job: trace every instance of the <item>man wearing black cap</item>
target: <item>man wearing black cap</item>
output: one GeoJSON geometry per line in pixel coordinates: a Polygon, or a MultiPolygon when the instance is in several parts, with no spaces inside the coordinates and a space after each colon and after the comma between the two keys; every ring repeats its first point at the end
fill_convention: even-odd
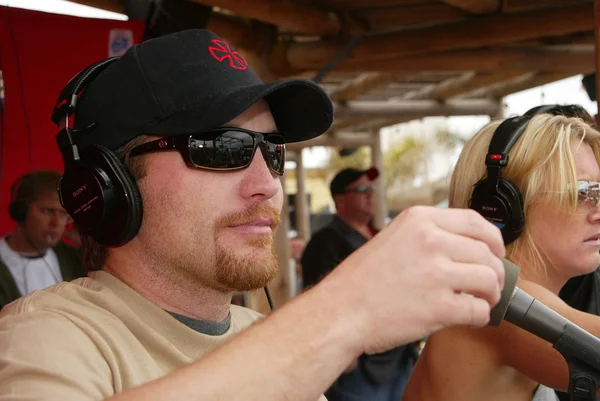
{"type": "MultiPolygon", "coordinates": [[[[379,176],[379,172],[374,166],[366,170],[347,168],[337,173],[330,183],[330,189],[336,208],[336,214],[331,223],[314,234],[306,247],[301,260],[304,288],[309,288],[316,284],[352,253],[365,244],[378,232],[372,224],[374,213],[374,182],[379,176]]],[[[382,401],[400,400],[417,355],[413,343],[381,354],[371,355],[363,355],[348,367],[328,391],[325,396],[331,401],[359,401],[363,400],[382,401]]]]}
{"type": "Polygon", "coordinates": [[[306,247],[301,259],[304,289],[310,287],[318,282],[345,258],[369,240],[377,231],[371,223],[374,215],[374,189],[373,182],[379,175],[379,171],[373,167],[366,170],[361,170],[353,168],[346,168],[337,173],[330,183],[330,191],[336,207],[336,214],[330,224],[314,234],[306,247]]]}
{"type": "Polygon", "coordinates": [[[62,128],[56,138],[66,167],[59,188],[61,202],[80,228],[88,277],[37,291],[6,306],[0,313],[0,400],[234,400],[317,400],[353,359],[364,353],[381,353],[453,324],[486,325],[491,307],[498,302],[504,275],[501,258],[505,253],[499,231],[474,212],[417,208],[402,214],[313,289],[288,302],[262,321],[256,312],[230,304],[233,292],[259,289],[278,273],[273,239],[284,199],[280,181],[285,159],[285,143],[310,139],[326,131],[332,123],[333,107],[325,91],[309,80],[293,79],[263,84],[235,49],[210,31],[188,30],[146,41],[129,49],[121,58],[104,60],[78,74],[60,95],[52,117],[62,128]],[[489,245],[478,252],[469,251],[478,241],[489,245]],[[465,291],[474,297],[456,296],[465,291]]]}

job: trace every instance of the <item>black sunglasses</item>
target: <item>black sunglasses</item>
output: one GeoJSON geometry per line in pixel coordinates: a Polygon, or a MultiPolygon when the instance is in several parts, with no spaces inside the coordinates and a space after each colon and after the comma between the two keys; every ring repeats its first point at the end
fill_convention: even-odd
{"type": "Polygon", "coordinates": [[[188,166],[205,169],[227,171],[243,169],[249,166],[255,154],[257,147],[261,147],[263,155],[271,171],[279,175],[283,175],[285,162],[285,139],[279,134],[261,133],[234,127],[223,127],[204,133],[178,135],[160,138],[140,145],[131,150],[130,156],[137,156],[145,153],[170,150],[178,150],[188,166]]]}
{"type": "Polygon", "coordinates": [[[345,189],[343,193],[370,193],[375,191],[375,186],[371,185],[359,185],[354,188],[349,189],[345,189]]]}

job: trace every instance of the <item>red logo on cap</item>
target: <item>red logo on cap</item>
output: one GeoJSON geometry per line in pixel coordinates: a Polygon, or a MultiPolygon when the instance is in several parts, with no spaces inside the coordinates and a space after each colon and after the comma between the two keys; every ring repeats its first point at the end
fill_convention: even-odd
{"type": "Polygon", "coordinates": [[[245,70],[248,68],[248,64],[240,54],[236,51],[232,49],[230,45],[226,42],[220,39],[214,39],[210,42],[217,46],[209,46],[208,49],[212,57],[218,61],[221,62],[227,59],[229,60],[229,66],[234,69],[241,70],[245,70]]]}
{"type": "Polygon", "coordinates": [[[167,142],[164,140],[160,140],[158,143],[159,148],[165,148],[167,146],[167,142]]]}

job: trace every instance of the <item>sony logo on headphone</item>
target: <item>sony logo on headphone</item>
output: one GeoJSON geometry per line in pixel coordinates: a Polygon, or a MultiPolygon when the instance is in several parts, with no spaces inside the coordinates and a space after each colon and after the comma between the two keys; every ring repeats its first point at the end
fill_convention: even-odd
{"type": "Polygon", "coordinates": [[[482,206],[482,210],[493,211],[497,211],[497,208],[488,206],[482,206]]]}
{"type": "Polygon", "coordinates": [[[72,195],[73,197],[74,198],[81,194],[82,192],[86,190],[86,188],[87,184],[83,185],[81,187],[74,191],[72,195]]]}

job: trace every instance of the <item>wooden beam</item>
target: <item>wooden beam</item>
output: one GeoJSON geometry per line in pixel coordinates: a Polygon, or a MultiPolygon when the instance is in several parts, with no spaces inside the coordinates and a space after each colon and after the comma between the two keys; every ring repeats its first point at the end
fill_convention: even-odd
{"type": "Polygon", "coordinates": [[[498,48],[454,51],[435,53],[411,57],[382,60],[376,63],[369,60],[361,60],[350,62],[343,62],[338,66],[338,71],[366,72],[370,71],[385,72],[416,72],[427,71],[431,72],[440,71],[476,71],[487,72],[517,70],[546,70],[550,68],[554,71],[572,72],[573,74],[593,72],[595,67],[594,49],[583,49],[565,50],[564,47],[557,50],[550,47],[545,48],[498,48]]]}
{"type": "Polygon", "coordinates": [[[372,31],[376,32],[383,29],[389,29],[401,27],[404,28],[430,24],[439,24],[460,21],[471,15],[464,11],[443,3],[426,3],[424,4],[417,4],[400,7],[372,8],[356,11],[356,16],[367,21],[372,31]]]}
{"type": "Polygon", "coordinates": [[[534,73],[524,71],[503,71],[494,73],[482,73],[478,74],[473,72],[464,74],[461,77],[447,80],[436,85],[431,85],[419,91],[412,92],[405,95],[403,99],[426,99],[445,100],[467,94],[476,90],[508,81],[521,77],[528,77],[534,73]]]}
{"type": "Polygon", "coordinates": [[[226,9],[240,16],[265,22],[281,27],[294,32],[322,36],[335,35],[340,32],[341,28],[340,22],[334,14],[320,10],[316,8],[301,4],[297,2],[276,0],[255,0],[251,1],[229,0],[187,0],[195,2],[226,9]]]}
{"type": "Polygon", "coordinates": [[[443,100],[463,96],[476,90],[488,87],[491,85],[500,85],[516,79],[528,78],[535,73],[524,71],[500,71],[502,72],[490,73],[483,73],[477,74],[471,79],[461,84],[455,85],[441,85],[436,92],[436,99],[443,100]]]}
{"type": "Polygon", "coordinates": [[[508,95],[543,85],[571,77],[577,74],[573,74],[561,72],[540,72],[509,83],[505,83],[480,89],[480,90],[469,93],[468,98],[476,98],[485,97],[493,99],[500,99],[508,95]]]}
{"type": "Polygon", "coordinates": [[[386,118],[374,119],[358,124],[352,127],[352,131],[356,131],[377,130],[386,127],[402,123],[411,121],[415,119],[422,118],[420,117],[391,118],[386,118]]]}
{"type": "Polygon", "coordinates": [[[388,117],[396,118],[430,116],[478,115],[496,115],[500,106],[498,102],[485,100],[473,99],[467,100],[450,100],[446,102],[439,102],[431,100],[414,100],[406,101],[380,102],[350,101],[343,105],[336,105],[335,112],[336,117],[355,116],[367,116],[375,118],[388,117]]]}
{"type": "Polygon", "coordinates": [[[415,3],[415,0],[320,0],[319,3],[322,7],[325,7],[329,9],[341,10],[364,9],[368,8],[385,7],[397,6],[404,3],[411,4],[415,3]]]}
{"type": "Polygon", "coordinates": [[[404,100],[411,100],[434,99],[440,100],[437,93],[438,89],[442,87],[454,86],[461,85],[467,82],[473,78],[477,74],[474,72],[466,72],[457,77],[450,78],[443,81],[439,83],[435,83],[428,85],[422,87],[416,90],[407,93],[401,98],[404,100]]]}
{"type": "Polygon", "coordinates": [[[348,116],[350,117],[340,117],[336,116],[332,125],[329,130],[333,132],[343,130],[349,127],[352,127],[373,119],[367,116],[354,117],[348,116]]]}
{"type": "Polygon", "coordinates": [[[500,10],[502,0],[442,0],[446,3],[452,6],[469,12],[475,14],[481,14],[492,13],[500,10]]]}
{"type": "Polygon", "coordinates": [[[541,1],[537,0],[509,0],[511,1],[506,1],[503,12],[519,12],[527,10],[532,10],[536,9],[538,10],[544,8],[555,8],[565,6],[571,6],[578,3],[581,4],[585,3],[589,3],[589,0],[545,0],[541,1]]]}
{"type": "MultiPolygon", "coordinates": [[[[456,24],[449,24],[420,29],[409,30],[380,35],[368,36],[346,59],[347,64],[360,62],[376,64],[374,60],[388,59],[455,49],[462,49],[505,44],[546,36],[558,36],[585,31],[594,30],[594,22],[591,17],[593,8],[587,5],[559,9],[475,18],[456,24]]],[[[286,51],[287,61],[292,68],[318,70],[328,63],[343,47],[347,43],[333,40],[304,43],[290,43],[286,51]]]]}
{"type": "Polygon", "coordinates": [[[286,144],[286,150],[300,150],[307,147],[318,146],[331,146],[335,147],[339,146],[352,147],[367,146],[372,144],[374,139],[371,133],[367,132],[344,132],[344,135],[334,134],[326,134],[307,141],[286,144]]]}
{"type": "Polygon", "coordinates": [[[329,95],[333,101],[346,101],[355,99],[368,92],[376,88],[384,86],[398,78],[394,74],[388,73],[365,73],[352,80],[347,81],[329,95]]]}

